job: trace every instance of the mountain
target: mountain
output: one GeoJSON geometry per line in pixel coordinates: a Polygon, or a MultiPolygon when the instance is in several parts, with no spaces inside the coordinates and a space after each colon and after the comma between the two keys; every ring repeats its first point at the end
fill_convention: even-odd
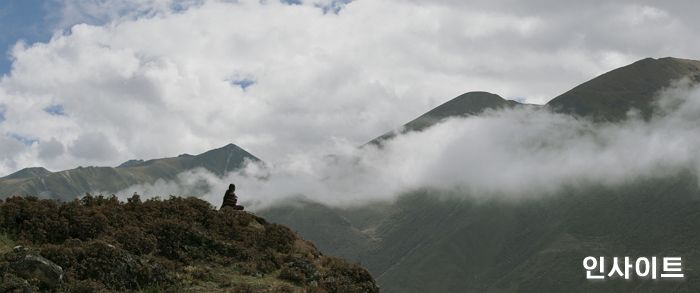
{"type": "Polygon", "coordinates": [[[246,160],[259,161],[259,159],[234,144],[230,144],[223,147],[205,152],[198,155],[191,155],[185,154],[175,157],[156,159],[146,161],[136,160],[130,160],[117,167],[81,167],[52,173],[42,168],[27,168],[0,179],[0,198],[4,198],[14,195],[39,195],[52,198],[71,200],[77,196],[90,192],[104,192],[113,193],[137,184],[152,183],[159,179],[171,180],[184,171],[200,167],[220,176],[230,171],[240,168],[246,160]]]}
{"type": "MultiPolygon", "coordinates": [[[[582,117],[586,117],[600,121],[619,121],[626,118],[628,111],[635,109],[640,111],[643,117],[649,118],[653,111],[653,101],[659,91],[684,78],[693,84],[700,83],[700,61],[668,57],[659,59],[647,58],[603,74],[572,89],[550,100],[545,106],[555,111],[582,117]]],[[[495,110],[520,106],[539,107],[535,105],[528,105],[505,99],[495,94],[477,91],[465,93],[446,102],[392,131],[386,133],[372,140],[366,144],[381,145],[381,141],[386,141],[398,135],[413,131],[421,131],[452,117],[465,117],[473,115],[478,115],[488,110],[495,110]]]]}
{"type": "Polygon", "coordinates": [[[523,105],[517,102],[505,99],[495,94],[484,92],[468,92],[452,99],[444,103],[393,131],[388,132],[368,142],[368,144],[380,145],[382,141],[386,141],[398,135],[413,131],[421,131],[452,117],[465,117],[480,114],[488,110],[495,110],[514,107],[523,105]]]}
{"type": "MultiPolygon", "coordinates": [[[[671,292],[689,292],[700,286],[698,275],[700,251],[695,244],[700,240],[700,234],[693,232],[700,229],[700,203],[696,196],[699,191],[695,175],[679,174],[663,178],[644,178],[616,188],[593,186],[576,190],[550,198],[526,200],[517,203],[497,200],[476,201],[463,194],[447,194],[434,190],[421,190],[402,195],[377,221],[370,234],[376,239],[370,246],[353,247],[361,237],[337,246],[325,246],[319,242],[319,248],[332,254],[343,255],[348,251],[377,278],[383,292],[671,292]],[[588,255],[603,256],[681,256],[684,260],[684,271],[687,275],[684,282],[610,280],[604,284],[587,281],[580,261],[588,255]]],[[[319,231],[334,231],[317,229],[311,222],[296,222],[290,218],[289,226],[312,240],[319,231]]],[[[353,222],[350,217],[342,216],[349,221],[341,226],[362,227],[368,223],[353,222]]],[[[316,218],[315,225],[328,225],[324,218],[316,218]]],[[[271,220],[277,221],[270,212],[260,212],[271,220]]]]}
{"type": "Polygon", "coordinates": [[[640,111],[643,117],[648,118],[653,111],[652,102],[657,93],[662,89],[681,79],[686,78],[692,83],[700,83],[700,61],[666,57],[658,59],[648,58],[606,73],[580,85],[556,97],[547,103],[546,105],[559,112],[606,121],[616,121],[623,120],[629,110],[636,109],[640,111]]]}
{"type": "MultiPolygon", "coordinates": [[[[592,184],[563,190],[550,197],[517,201],[473,199],[477,195],[428,189],[416,190],[400,195],[396,201],[379,205],[375,203],[349,208],[330,207],[319,203],[308,203],[289,205],[281,204],[258,213],[272,221],[287,225],[304,237],[315,242],[321,250],[361,263],[374,275],[384,292],[693,292],[700,288],[700,250],[695,244],[700,243],[700,209],[698,177],[694,172],[681,171],[659,177],[637,178],[613,188],[592,184]],[[682,256],[686,277],[683,282],[609,280],[605,282],[591,282],[585,279],[585,271],[580,263],[588,255],[612,257],[617,256],[682,256]]],[[[616,122],[625,119],[627,112],[635,108],[646,118],[654,111],[653,100],[659,92],[681,78],[697,84],[699,61],[672,58],[645,59],[601,75],[551,100],[545,107],[558,112],[600,121],[616,122]]],[[[489,94],[481,95],[489,102],[468,112],[469,94],[462,104],[450,101],[430,111],[395,132],[380,137],[370,143],[380,143],[398,133],[421,130],[449,117],[480,114],[482,110],[510,106],[489,94]]]]}
{"type": "Polygon", "coordinates": [[[0,178],[0,180],[5,179],[25,179],[29,178],[45,176],[50,174],[52,173],[48,170],[42,167],[29,167],[24,169],[23,169],[4,177],[0,178]]]}
{"type": "Polygon", "coordinates": [[[217,210],[208,202],[195,198],[172,197],[166,200],[142,200],[136,194],[126,202],[119,202],[116,197],[88,196],[69,202],[60,202],[32,197],[12,197],[0,203],[0,291],[5,292],[379,292],[374,280],[364,268],[337,258],[324,255],[311,243],[300,238],[289,229],[244,211],[229,209],[217,210]]]}

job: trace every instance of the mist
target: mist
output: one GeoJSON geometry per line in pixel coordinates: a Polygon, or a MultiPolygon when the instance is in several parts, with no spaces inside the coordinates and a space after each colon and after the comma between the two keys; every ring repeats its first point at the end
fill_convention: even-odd
{"type": "Polygon", "coordinates": [[[613,186],[644,178],[670,176],[689,170],[696,174],[700,167],[700,138],[697,134],[700,124],[700,90],[682,82],[661,92],[654,105],[654,115],[646,121],[633,109],[624,122],[602,123],[553,112],[545,108],[522,108],[486,112],[478,116],[450,119],[421,132],[410,132],[383,143],[381,147],[370,145],[359,147],[354,143],[339,138],[324,145],[290,154],[280,161],[260,163],[249,162],[241,170],[219,177],[203,169],[190,170],[179,175],[177,180],[134,186],[118,193],[124,197],[134,192],[147,195],[190,195],[202,197],[218,207],[228,183],[236,183],[240,202],[253,211],[293,197],[301,197],[333,206],[361,205],[373,201],[391,201],[402,193],[421,188],[446,189],[469,197],[518,199],[552,195],[564,187],[582,187],[592,184],[613,186]]]}

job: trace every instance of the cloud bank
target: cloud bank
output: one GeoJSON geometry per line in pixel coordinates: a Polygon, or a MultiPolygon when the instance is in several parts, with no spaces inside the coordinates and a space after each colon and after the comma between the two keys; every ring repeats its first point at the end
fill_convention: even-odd
{"type": "Polygon", "coordinates": [[[546,109],[523,108],[488,112],[479,116],[451,119],[420,132],[411,132],[392,139],[379,148],[372,146],[357,148],[345,141],[295,154],[275,163],[266,165],[249,164],[244,170],[219,178],[204,170],[194,170],[181,175],[180,180],[132,187],[121,193],[200,195],[216,205],[221,203],[223,191],[231,181],[237,184],[243,204],[256,209],[296,195],[331,205],[344,206],[379,200],[391,200],[401,193],[425,187],[456,191],[467,196],[512,199],[552,195],[562,188],[596,185],[613,186],[645,178],[671,176],[688,170],[697,174],[700,169],[700,137],[696,134],[700,123],[700,89],[681,84],[661,93],[655,105],[655,115],[649,120],[644,120],[634,111],[630,111],[628,119],[620,123],[597,123],[563,114],[552,113],[546,109]],[[205,193],[198,187],[207,186],[205,193]]]}
{"type": "Polygon", "coordinates": [[[233,142],[268,162],[284,162],[290,154],[343,142],[356,146],[411,119],[454,96],[473,90],[491,91],[509,98],[541,103],[594,75],[648,56],[674,56],[700,59],[698,20],[691,12],[698,2],[636,2],[527,1],[407,1],[403,0],[303,1],[298,6],[276,1],[177,1],[173,0],[119,1],[70,0],[58,10],[57,31],[48,43],[18,43],[9,53],[13,69],[0,79],[0,174],[7,174],[28,166],[44,166],[54,171],[82,165],[116,165],[127,160],[173,156],[183,153],[197,153],[233,142]]]}

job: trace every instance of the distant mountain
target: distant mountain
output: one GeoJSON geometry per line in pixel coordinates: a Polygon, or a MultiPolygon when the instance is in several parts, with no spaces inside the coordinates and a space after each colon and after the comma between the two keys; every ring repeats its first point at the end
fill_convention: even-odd
{"type": "MultiPolygon", "coordinates": [[[[551,197],[514,202],[494,200],[469,200],[472,194],[449,194],[435,190],[419,190],[401,195],[397,201],[382,205],[372,204],[346,209],[330,207],[317,203],[280,205],[258,212],[270,220],[287,225],[318,245],[321,250],[359,262],[367,267],[380,284],[383,292],[691,292],[700,289],[699,266],[700,251],[695,244],[700,243],[700,221],[697,174],[679,172],[662,177],[638,178],[613,189],[594,185],[565,190],[551,197]],[[666,282],[612,280],[598,283],[587,281],[580,261],[587,255],[606,256],[682,256],[687,277],[684,282],[666,282]]],[[[558,112],[600,121],[622,121],[630,109],[636,109],[646,118],[653,112],[653,100],[659,92],[677,80],[685,78],[692,83],[699,82],[700,62],[673,58],[642,60],[599,76],[551,100],[545,107],[558,112]]],[[[400,133],[423,130],[447,118],[481,114],[484,110],[518,106],[495,95],[483,93],[469,93],[449,101],[401,127],[370,142],[378,144],[400,133]]]]}
{"type": "Polygon", "coordinates": [[[484,92],[468,92],[452,99],[444,103],[413,120],[405,124],[397,129],[386,133],[372,140],[367,144],[381,144],[382,141],[389,140],[397,135],[413,131],[421,131],[452,117],[464,117],[481,114],[485,111],[521,106],[522,104],[511,100],[507,100],[495,94],[484,92]]]}
{"type": "MultiPolygon", "coordinates": [[[[673,82],[685,78],[692,83],[700,83],[700,61],[667,57],[658,59],[647,58],[626,66],[610,71],[580,85],[554,98],[547,103],[546,107],[555,111],[583,117],[587,117],[599,121],[618,121],[624,119],[628,111],[634,109],[639,110],[644,117],[648,118],[653,111],[652,103],[658,92],[667,87],[673,82]]],[[[522,104],[511,100],[507,100],[495,94],[477,91],[463,94],[444,103],[396,129],[371,140],[368,144],[379,144],[398,135],[413,131],[421,131],[452,117],[464,117],[481,114],[485,111],[522,106],[534,107],[538,105],[522,104]]]]}
{"type": "Polygon", "coordinates": [[[77,196],[96,191],[109,192],[116,192],[137,184],[152,183],[159,179],[170,180],[175,178],[180,173],[191,169],[200,167],[221,176],[228,172],[242,167],[245,160],[260,161],[254,156],[236,145],[230,144],[223,147],[205,152],[196,156],[184,154],[176,157],[148,160],[149,161],[133,160],[124,163],[117,167],[82,167],[53,173],[43,168],[27,168],[0,179],[0,198],[4,198],[14,195],[38,195],[51,198],[71,200],[77,196]]]}
{"type": "Polygon", "coordinates": [[[647,58],[626,66],[608,72],[580,85],[553,99],[546,104],[556,111],[584,117],[590,117],[596,120],[617,121],[624,119],[628,111],[632,109],[638,109],[644,117],[648,118],[653,110],[651,103],[659,90],[669,86],[672,82],[685,78],[694,83],[700,83],[700,61],[674,58],[667,57],[659,59],[647,58]]]}

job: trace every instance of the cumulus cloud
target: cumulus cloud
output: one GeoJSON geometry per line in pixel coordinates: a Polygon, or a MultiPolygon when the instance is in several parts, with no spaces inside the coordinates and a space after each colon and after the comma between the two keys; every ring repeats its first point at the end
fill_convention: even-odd
{"type": "MultiPolygon", "coordinates": [[[[74,157],[97,161],[102,161],[116,154],[116,150],[112,146],[108,139],[103,133],[83,133],[75,140],[68,150],[74,157]]],[[[43,148],[45,155],[47,150],[48,149],[43,148]]],[[[54,147],[58,145],[54,145],[54,147]]]]}
{"type": "Polygon", "coordinates": [[[0,104],[4,106],[4,121],[0,122],[0,135],[11,133],[38,139],[38,144],[24,145],[12,161],[0,161],[0,173],[6,174],[25,166],[42,165],[55,170],[84,165],[115,165],[129,159],[145,159],[201,152],[233,142],[268,162],[284,161],[291,154],[344,140],[355,146],[411,119],[454,96],[470,90],[483,90],[540,104],[592,76],[644,57],[669,55],[700,59],[696,49],[700,44],[696,17],[690,13],[693,2],[682,5],[645,2],[588,3],[579,1],[501,1],[407,1],[403,0],[303,1],[298,6],[275,1],[179,1],[173,0],[119,1],[67,0],[58,12],[67,30],[59,30],[47,43],[18,44],[11,50],[12,71],[0,79],[0,104]],[[74,142],[98,132],[107,148],[97,153],[76,149],[74,142]],[[37,149],[54,139],[68,150],[49,157],[37,149]],[[53,105],[61,105],[61,115],[45,111],[53,105]]]}
{"type": "Polygon", "coordinates": [[[22,151],[24,149],[24,145],[20,142],[15,139],[5,136],[6,137],[0,136],[0,163],[13,167],[15,167],[17,163],[16,158],[22,151]]]}
{"type": "Polygon", "coordinates": [[[49,161],[63,154],[65,150],[65,148],[63,144],[54,138],[49,139],[51,140],[40,142],[38,146],[38,157],[43,160],[49,161]]]}

